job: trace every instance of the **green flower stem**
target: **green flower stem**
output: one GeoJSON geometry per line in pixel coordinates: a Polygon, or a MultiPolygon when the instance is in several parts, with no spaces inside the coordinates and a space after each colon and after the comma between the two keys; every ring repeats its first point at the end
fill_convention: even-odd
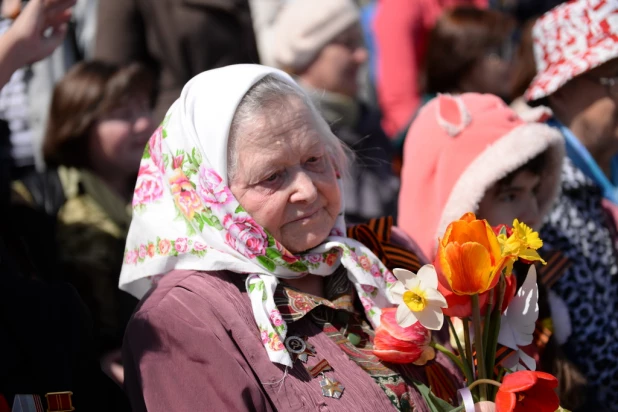
{"type": "Polygon", "coordinates": [[[454,337],[459,355],[463,362],[464,369],[462,371],[466,377],[469,382],[473,382],[474,378],[469,362],[469,358],[466,358],[466,353],[462,347],[461,342],[452,322],[449,317],[445,317],[451,331],[454,337]]]}
{"type": "MultiPolygon", "coordinates": [[[[479,299],[478,293],[471,296],[472,304],[473,324],[475,335],[475,345],[478,370],[477,375],[479,379],[486,379],[485,355],[483,347],[483,329],[481,319],[479,299]]],[[[484,385],[479,388],[479,396],[481,401],[487,400],[487,389],[484,385]]]]}
{"type": "Polygon", "coordinates": [[[462,318],[462,320],[464,331],[464,335],[466,359],[471,372],[472,377],[475,378],[474,367],[474,360],[472,354],[472,348],[470,336],[469,322],[468,318],[462,318]]]}
{"type": "Polygon", "coordinates": [[[496,304],[492,312],[490,323],[491,325],[491,330],[489,334],[489,337],[486,348],[486,355],[485,359],[491,364],[487,366],[487,372],[486,377],[493,377],[493,372],[495,361],[495,357],[497,349],[497,344],[501,322],[502,311],[501,310],[504,301],[504,297],[506,286],[505,275],[502,273],[497,288],[497,299],[496,304]]]}
{"type": "Polygon", "coordinates": [[[479,385],[483,385],[490,384],[499,388],[502,384],[492,379],[478,379],[469,386],[468,385],[468,389],[472,390],[475,387],[479,385]]]}
{"type": "Polygon", "coordinates": [[[448,349],[442,345],[436,342],[432,341],[430,344],[433,348],[441,352],[451,359],[459,368],[465,376],[468,382],[472,382],[473,378],[470,370],[468,365],[467,365],[458,357],[454,354],[448,349]]]}
{"type": "MultiPolygon", "coordinates": [[[[484,316],[483,329],[483,344],[486,351],[489,347],[489,343],[491,327],[491,317],[492,311],[494,307],[494,292],[495,288],[489,291],[488,302],[486,308],[486,312],[484,316]]],[[[492,376],[489,371],[486,377],[490,377],[492,376]]],[[[492,358],[484,358],[489,360],[492,358]]]]}

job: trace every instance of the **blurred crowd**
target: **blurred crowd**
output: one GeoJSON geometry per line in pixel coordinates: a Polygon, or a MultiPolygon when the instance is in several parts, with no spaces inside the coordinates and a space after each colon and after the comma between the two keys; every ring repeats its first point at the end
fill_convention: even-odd
{"type": "Polygon", "coordinates": [[[0,252],[0,412],[9,409],[17,395],[72,391],[72,401],[78,411],[131,410],[123,391],[124,373],[121,351],[126,327],[139,301],[118,286],[133,207],[132,198],[145,146],[186,83],[206,70],[242,63],[262,64],[286,71],[309,95],[332,131],[354,153],[343,189],[346,224],[361,224],[380,216],[392,216],[431,262],[435,256],[434,240],[448,222],[471,210],[495,225],[517,218],[540,231],[550,267],[543,290],[547,308],[541,307],[549,341],[537,362],[560,379],[562,405],[581,411],[618,410],[618,183],[618,3],[614,0],[172,0],[0,0],[0,174],[2,210],[0,252]]]}

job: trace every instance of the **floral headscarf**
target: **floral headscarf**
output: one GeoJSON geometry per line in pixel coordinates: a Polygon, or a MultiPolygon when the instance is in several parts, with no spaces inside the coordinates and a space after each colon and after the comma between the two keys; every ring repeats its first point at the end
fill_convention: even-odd
{"type": "MultiPolygon", "coordinates": [[[[256,65],[236,65],[201,73],[186,84],[180,97],[169,110],[162,124],[154,133],[147,146],[141,163],[133,200],[134,216],[129,230],[119,287],[140,299],[161,276],[175,268],[208,271],[225,270],[248,275],[246,285],[256,322],[271,361],[291,366],[292,361],[283,344],[288,329],[275,305],[273,295],[280,278],[300,278],[308,273],[323,276],[331,275],[340,264],[344,266],[359,295],[369,320],[375,326],[379,325],[381,308],[394,306],[389,291],[396,279],[371,251],[360,243],[345,236],[345,225],[342,213],[327,239],[321,245],[301,255],[292,254],[253,220],[237,201],[227,185],[227,149],[229,129],[238,104],[251,86],[267,75],[272,75],[298,88],[288,75],[278,70],[256,65]]],[[[323,133],[330,133],[328,126],[322,119],[316,119],[323,133]]]]}

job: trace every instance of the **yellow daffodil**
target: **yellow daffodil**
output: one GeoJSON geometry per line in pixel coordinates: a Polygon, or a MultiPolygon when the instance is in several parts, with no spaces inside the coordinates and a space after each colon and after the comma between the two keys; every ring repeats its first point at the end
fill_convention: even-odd
{"type": "Polygon", "coordinates": [[[524,223],[515,219],[513,223],[512,235],[508,237],[506,235],[502,234],[497,237],[500,244],[503,257],[504,256],[514,256],[522,260],[529,262],[539,261],[546,265],[546,263],[540,256],[536,250],[543,246],[543,242],[540,238],[538,233],[524,223]]]}
{"type": "Polygon", "coordinates": [[[411,326],[418,321],[426,328],[432,330],[437,330],[441,329],[444,318],[442,308],[447,307],[447,303],[443,295],[437,290],[438,286],[437,273],[432,265],[425,265],[418,272],[418,274],[402,269],[394,269],[393,273],[399,281],[389,290],[395,302],[399,304],[396,314],[397,323],[404,328],[411,326]]]}

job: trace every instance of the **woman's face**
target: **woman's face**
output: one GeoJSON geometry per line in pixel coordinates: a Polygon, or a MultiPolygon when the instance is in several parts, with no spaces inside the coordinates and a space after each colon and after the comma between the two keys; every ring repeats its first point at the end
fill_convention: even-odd
{"type": "Polygon", "coordinates": [[[300,76],[302,80],[315,88],[323,89],[330,92],[342,94],[351,97],[356,97],[357,91],[357,75],[359,67],[367,60],[368,54],[363,44],[362,31],[359,25],[354,25],[343,32],[323,48],[310,66],[300,76]]]}
{"type": "Polygon", "coordinates": [[[310,111],[299,98],[291,97],[286,104],[260,115],[256,121],[242,125],[237,131],[239,139],[236,145],[236,172],[229,184],[232,192],[241,205],[259,224],[292,253],[299,253],[319,245],[329,234],[339,213],[341,204],[339,188],[334,167],[310,111]]]}
{"type": "Polygon", "coordinates": [[[480,202],[477,214],[480,218],[487,220],[491,226],[496,226],[501,224],[512,225],[514,219],[516,218],[531,227],[538,230],[542,224],[544,216],[542,216],[539,208],[538,191],[540,184],[540,177],[528,170],[522,170],[514,176],[510,182],[504,184],[498,183],[488,191],[480,202]]]}
{"type": "Polygon", "coordinates": [[[155,128],[147,98],[143,97],[132,99],[112,110],[103,116],[95,123],[90,136],[90,154],[92,162],[97,170],[112,170],[124,175],[134,175],[138,169],[145,145],[155,128]]]}

